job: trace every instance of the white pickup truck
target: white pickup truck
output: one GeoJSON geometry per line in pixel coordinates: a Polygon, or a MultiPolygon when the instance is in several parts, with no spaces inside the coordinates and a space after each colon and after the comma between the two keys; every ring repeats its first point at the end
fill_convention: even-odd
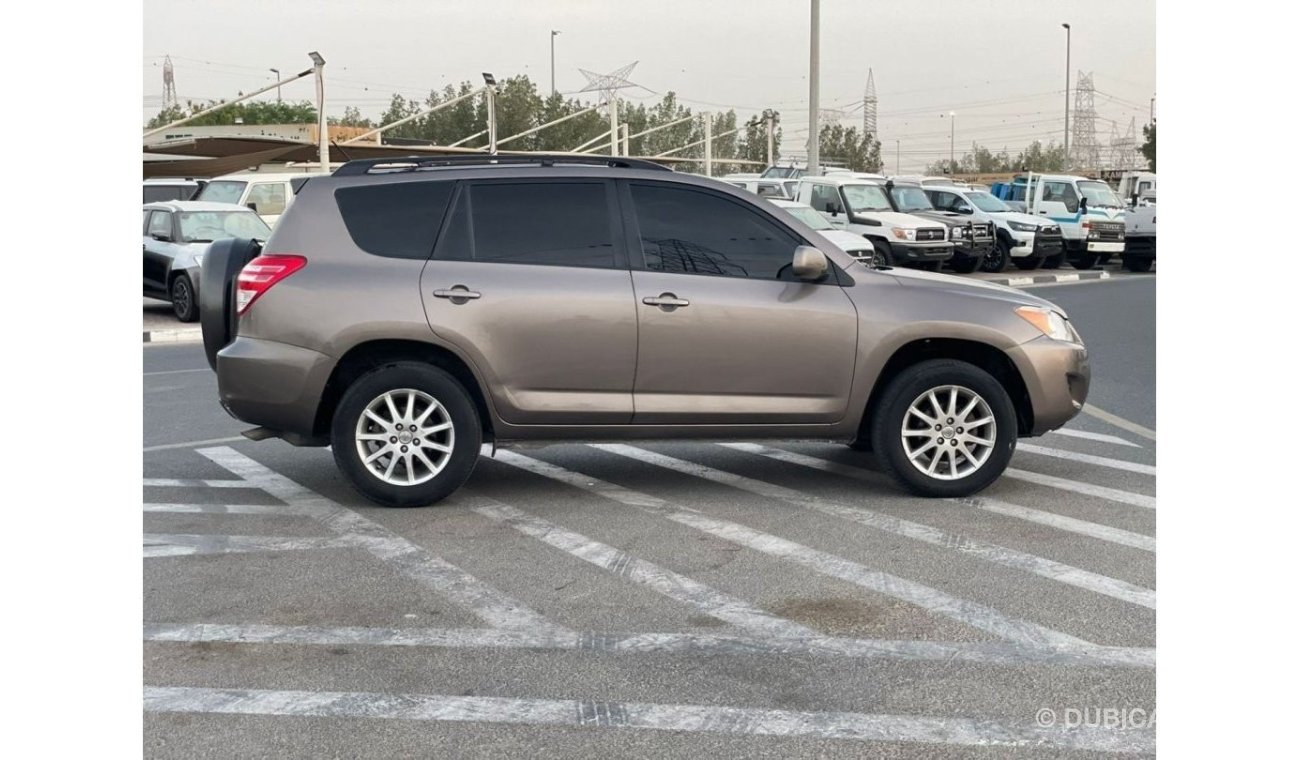
{"type": "Polygon", "coordinates": [[[870,240],[887,265],[909,264],[935,271],[952,257],[954,246],[949,237],[948,227],[941,223],[912,215],[895,212],[882,182],[848,176],[806,176],[801,178],[795,200],[816,209],[835,227],[870,240]]]}

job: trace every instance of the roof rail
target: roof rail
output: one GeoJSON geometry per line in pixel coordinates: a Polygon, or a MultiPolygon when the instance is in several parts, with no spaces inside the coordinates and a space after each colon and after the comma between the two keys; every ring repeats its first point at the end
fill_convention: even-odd
{"type": "Polygon", "coordinates": [[[436,156],[420,155],[352,160],[344,164],[333,172],[333,176],[354,176],[368,174],[374,169],[381,168],[386,172],[414,171],[431,168],[484,165],[535,164],[543,166],[553,166],[561,164],[574,165],[605,166],[617,168],[645,169],[663,171],[673,171],[667,167],[645,159],[564,154],[494,155],[480,155],[458,154],[436,156]]]}

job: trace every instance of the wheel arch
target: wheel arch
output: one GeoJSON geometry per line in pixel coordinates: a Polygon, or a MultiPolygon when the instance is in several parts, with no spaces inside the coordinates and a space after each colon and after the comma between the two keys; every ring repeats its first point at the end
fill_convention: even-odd
{"type": "Polygon", "coordinates": [[[1032,401],[1025,381],[1019,370],[1007,353],[990,344],[965,338],[936,337],[915,339],[896,348],[885,363],[874,383],[858,428],[858,440],[865,440],[864,436],[869,436],[872,422],[885,388],[906,368],[930,359],[949,359],[966,362],[982,369],[994,377],[1006,390],[1016,411],[1018,435],[1025,436],[1033,430],[1034,416],[1032,401]]]}
{"type": "Polygon", "coordinates": [[[335,410],[345,390],[357,379],[372,369],[397,361],[413,361],[429,364],[450,373],[465,389],[472,399],[480,419],[484,441],[495,440],[493,414],[482,383],[468,362],[449,348],[432,343],[406,339],[380,339],[360,343],[347,350],[336,363],[323,389],[313,424],[313,433],[318,436],[328,436],[335,410]]]}

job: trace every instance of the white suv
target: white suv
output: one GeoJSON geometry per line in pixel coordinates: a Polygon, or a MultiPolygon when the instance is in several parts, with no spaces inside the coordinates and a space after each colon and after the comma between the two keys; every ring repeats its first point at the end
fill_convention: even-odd
{"type": "Polygon", "coordinates": [[[329,176],[328,172],[305,173],[257,173],[225,175],[211,180],[194,199],[199,201],[232,203],[248,207],[258,214],[268,226],[272,227],[292,202],[297,190],[310,178],[316,176],[329,176]]]}

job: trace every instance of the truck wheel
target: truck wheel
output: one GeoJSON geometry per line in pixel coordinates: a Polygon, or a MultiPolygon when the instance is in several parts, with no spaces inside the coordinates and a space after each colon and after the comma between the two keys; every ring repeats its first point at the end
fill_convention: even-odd
{"type": "Polygon", "coordinates": [[[477,411],[467,392],[453,376],[438,368],[415,362],[394,362],[377,368],[360,377],[345,391],[334,414],[330,437],[335,461],[355,489],[371,500],[389,507],[425,506],[439,501],[457,490],[471,474],[479,455],[482,433],[477,411]]]}
{"type": "Polygon", "coordinates": [[[980,265],[980,270],[984,272],[997,273],[1004,271],[1010,258],[1010,250],[1008,244],[1003,240],[998,240],[995,245],[993,250],[986,254],[980,265]]]}
{"type": "Polygon", "coordinates": [[[1050,256],[1044,258],[1042,264],[1042,269],[1057,269],[1064,263],[1065,253],[1060,253],[1050,256]]]}
{"type": "Polygon", "coordinates": [[[878,254],[883,257],[885,266],[896,266],[897,264],[892,253],[892,248],[888,242],[880,239],[871,238],[870,241],[878,254]]]}
{"type": "Polygon", "coordinates": [[[1153,259],[1144,257],[1129,257],[1127,256],[1123,258],[1123,267],[1130,272],[1150,272],[1153,263],[1153,259]]]}
{"type": "Polygon", "coordinates": [[[1073,267],[1080,270],[1089,270],[1093,268],[1097,265],[1098,258],[1098,254],[1090,253],[1084,253],[1071,263],[1073,267]]]}
{"type": "Polygon", "coordinates": [[[967,497],[985,488],[1003,473],[1014,451],[1017,433],[1016,412],[1006,391],[998,381],[982,369],[962,361],[941,359],[922,362],[907,368],[891,380],[878,401],[877,413],[873,416],[871,434],[873,448],[884,471],[904,489],[916,495],[931,497],[967,497]]]}
{"type": "Polygon", "coordinates": [[[1036,255],[1011,259],[1018,269],[1026,271],[1038,269],[1043,261],[1043,257],[1036,255]]]}
{"type": "Polygon", "coordinates": [[[973,272],[981,265],[984,257],[971,257],[963,259],[950,261],[950,265],[954,271],[963,274],[968,274],[973,272]]]}
{"type": "Polygon", "coordinates": [[[1110,262],[1112,257],[1112,253],[1104,253],[1099,256],[1098,260],[1098,264],[1103,266],[1110,262]]]}

